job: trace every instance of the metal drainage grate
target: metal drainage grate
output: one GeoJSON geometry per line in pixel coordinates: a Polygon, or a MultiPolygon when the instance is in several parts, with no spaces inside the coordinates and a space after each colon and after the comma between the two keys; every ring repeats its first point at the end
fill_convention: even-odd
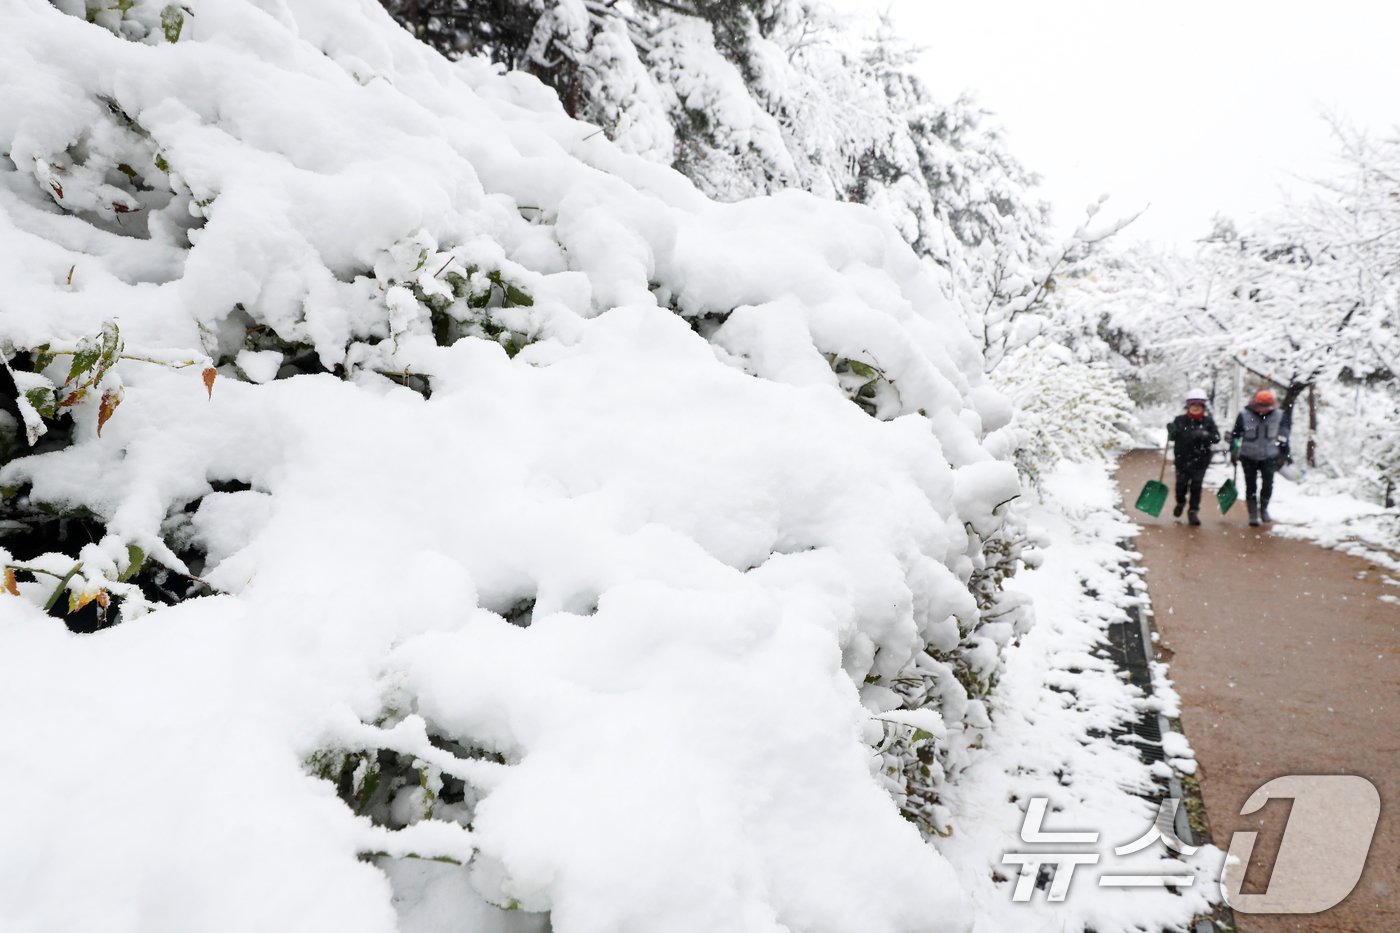
{"type": "MultiPolygon", "coordinates": [[[[1151,642],[1150,610],[1141,609],[1147,604],[1144,595],[1134,586],[1134,594],[1143,597],[1143,602],[1128,609],[1128,620],[1107,625],[1108,642],[1095,653],[1112,661],[1122,676],[1149,696],[1153,693],[1149,646],[1151,642]]],[[[1156,711],[1147,711],[1136,720],[1125,723],[1113,733],[1115,739],[1136,749],[1144,762],[1150,765],[1165,760],[1163,737],[1170,727],[1165,719],[1156,711]]],[[[1185,790],[1179,778],[1174,774],[1165,782],[1158,782],[1159,793],[1142,795],[1157,802],[1168,796],[1185,800],[1185,790]]],[[[1180,806],[1176,814],[1176,831],[1179,838],[1191,845],[1201,844],[1190,827],[1185,806],[1180,806]]],[[[1211,919],[1201,919],[1193,926],[1193,933],[1218,933],[1218,927],[1211,919]]],[[[1120,565],[1125,575],[1134,573],[1138,570],[1130,561],[1120,565]]],[[[1222,907],[1224,917],[1233,919],[1227,907],[1222,907]]]]}

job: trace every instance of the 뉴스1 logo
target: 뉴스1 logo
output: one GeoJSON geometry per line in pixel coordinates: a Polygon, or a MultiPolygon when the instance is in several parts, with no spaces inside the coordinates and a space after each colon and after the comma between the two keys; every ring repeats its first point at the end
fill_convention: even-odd
{"type": "MultiPolygon", "coordinates": [[[[1258,833],[1243,831],[1233,834],[1220,883],[1224,900],[1238,913],[1311,914],[1326,910],[1346,899],[1360,879],[1380,815],[1380,794],[1366,778],[1350,775],[1286,775],[1270,781],[1251,794],[1240,815],[1255,813],[1272,799],[1290,798],[1294,801],[1266,892],[1247,895],[1240,890],[1258,833]]],[[[1012,897],[1017,902],[1029,901],[1044,868],[1055,867],[1046,898],[1052,902],[1065,900],[1076,866],[1099,864],[1100,853],[1093,851],[1005,853],[1002,863],[1022,866],[1012,897]]],[[[1120,856],[1138,852],[1158,842],[1182,856],[1191,856],[1197,849],[1183,842],[1174,831],[1179,799],[1170,797],[1162,801],[1152,826],[1138,839],[1113,849],[1120,856]]],[[[1054,844],[1065,847],[1095,845],[1099,832],[1043,831],[1048,798],[1030,798],[1019,837],[1027,844],[1054,844]]],[[[1097,882],[1100,887],[1190,887],[1196,878],[1193,873],[1103,874],[1097,882]]]]}
{"type": "MultiPolygon", "coordinates": [[[[1052,902],[1064,900],[1077,865],[1093,865],[1099,863],[1100,853],[1091,851],[1075,852],[1006,853],[1002,864],[1020,864],[1021,870],[1013,895],[1013,901],[1022,902],[1029,901],[1042,868],[1052,865],[1056,868],[1046,897],[1052,902]]],[[[1188,845],[1178,838],[1174,830],[1175,817],[1180,801],[1176,798],[1168,798],[1162,801],[1152,826],[1138,839],[1114,848],[1115,855],[1127,855],[1140,851],[1160,840],[1167,848],[1189,857],[1198,848],[1188,845]]],[[[1096,831],[1082,832],[1046,832],[1041,829],[1048,801],[1042,797],[1030,798],[1020,834],[1022,841],[1029,844],[1053,843],[1058,844],[1091,845],[1097,843],[1100,834],[1096,831]]],[[[1195,879],[1194,874],[1100,875],[1099,887],[1190,887],[1195,879]]]]}

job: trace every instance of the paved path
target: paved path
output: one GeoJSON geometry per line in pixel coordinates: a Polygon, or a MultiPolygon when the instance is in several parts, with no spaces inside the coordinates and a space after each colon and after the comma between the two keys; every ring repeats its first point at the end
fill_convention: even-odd
{"type": "Polygon", "coordinates": [[[1268,780],[1284,774],[1358,774],[1371,780],[1381,792],[1382,814],[1365,872],[1353,893],[1334,909],[1312,916],[1237,915],[1241,933],[1300,931],[1311,933],[1378,933],[1400,930],[1400,609],[1378,599],[1387,589],[1377,568],[1362,560],[1247,526],[1243,500],[1222,518],[1209,488],[1199,528],[1170,517],[1171,500],[1158,520],[1130,508],[1144,482],[1157,477],[1161,453],[1138,451],[1124,456],[1117,474],[1126,506],[1143,528],[1135,543],[1143,558],[1164,660],[1182,700],[1182,726],[1198,757],[1200,779],[1213,841],[1223,849],[1236,829],[1260,832],[1244,891],[1262,891],[1290,806],[1281,800],[1246,818],[1237,815],[1249,795],[1268,780]]]}

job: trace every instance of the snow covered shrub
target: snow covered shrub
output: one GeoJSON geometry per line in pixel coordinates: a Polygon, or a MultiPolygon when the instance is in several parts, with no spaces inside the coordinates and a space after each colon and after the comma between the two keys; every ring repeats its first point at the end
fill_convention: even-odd
{"type": "MultiPolygon", "coordinates": [[[[46,712],[14,727],[15,747],[43,749],[47,778],[8,842],[24,852],[88,852],[81,861],[43,859],[2,895],[48,927],[224,931],[267,926],[343,932],[392,929],[390,874],[404,902],[459,896],[549,914],[554,930],[956,930],[971,921],[950,867],[922,837],[957,825],[941,802],[945,781],[972,760],[1003,649],[1027,618],[998,585],[1022,555],[1007,515],[1020,483],[991,438],[1008,416],[936,275],[877,212],[795,191],[726,205],[567,117],[549,88],[478,61],[448,62],[401,32],[375,4],[208,0],[192,5],[176,42],[150,41],[36,0],[24,0],[0,72],[0,129],[0,240],[12,262],[0,324],[11,362],[93,338],[123,399],[98,436],[103,380],[73,409],[71,443],[23,451],[0,467],[0,485],[90,520],[80,575],[108,590],[156,568],[197,585],[93,638],[75,641],[45,612],[52,587],[25,579],[0,594],[0,700],[46,712]],[[222,377],[214,393],[195,373],[164,363],[207,359],[222,377]],[[166,915],[150,908],[175,890],[198,891],[166,915]],[[469,866],[408,866],[406,855],[469,866]],[[89,780],[117,767],[125,781],[89,780]]],[[[25,443],[16,392],[12,436],[25,443]]]]}
{"type": "Polygon", "coordinates": [[[1033,482],[1060,460],[1079,462],[1108,458],[1132,445],[1131,425],[1135,410],[1119,376],[1104,362],[1080,362],[1067,348],[1047,343],[1015,350],[992,374],[992,381],[1017,405],[1016,426],[1022,434],[1016,448],[1016,461],[1021,474],[1033,482]]]}
{"type": "Polygon", "coordinates": [[[568,113],[593,123],[623,149],[679,169],[711,197],[729,200],[798,187],[829,198],[869,204],[891,220],[914,250],[933,259],[949,273],[945,283],[978,326],[990,300],[1004,305],[1032,285],[1050,246],[1046,237],[1048,207],[1034,197],[1035,178],[1013,157],[989,115],[970,100],[936,101],[915,74],[918,51],[873,16],[845,16],[814,0],[726,0],[681,4],[639,0],[594,5],[574,0],[455,0],[427,5],[406,0],[383,0],[385,7],[416,36],[449,56],[477,56],[537,75],[556,92],[568,113]]]}
{"type": "MultiPolygon", "coordinates": [[[[63,497],[47,498],[35,495],[27,482],[0,487],[3,500],[5,589],[13,595],[21,595],[20,574],[31,579],[24,589],[37,594],[45,610],[65,615],[68,626],[75,631],[91,631],[115,620],[119,606],[129,617],[147,611],[151,600],[170,596],[166,574],[158,570],[141,576],[145,551],[140,545],[106,539],[105,529],[93,510],[84,505],[74,506],[63,497]]],[[[122,360],[175,367],[203,366],[205,389],[212,392],[215,371],[203,357],[180,361],[165,353],[163,360],[127,351],[116,323],[106,321],[99,332],[71,344],[50,341],[31,347],[17,347],[9,340],[0,362],[0,404],[8,416],[0,422],[0,465],[40,453],[55,453],[73,445],[78,430],[93,430],[98,438],[124,398],[124,387],[114,368],[122,360]]]]}
{"type": "Polygon", "coordinates": [[[898,392],[884,372],[876,366],[856,360],[825,354],[843,390],[852,401],[873,417],[892,417],[899,412],[901,407],[898,392]]]}
{"type": "MultiPolygon", "coordinates": [[[[1319,478],[1330,477],[1342,488],[1369,501],[1385,504],[1388,494],[1393,500],[1395,486],[1400,483],[1400,438],[1394,428],[1400,412],[1388,388],[1354,383],[1330,386],[1319,393],[1318,412],[1318,429],[1314,438],[1319,478]]],[[[1295,443],[1293,453],[1295,459],[1301,461],[1306,452],[1295,443]]]]}
{"type": "Polygon", "coordinates": [[[71,15],[84,17],[87,21],[107,29],[117,36],[131,40],[153,43],[163,40],[171,44],[179,40],[187,16],[192,15],[191,7],[166,0],[53,0],[53,5],[71,15]]]}
{"type": "MultiPolygon", "coordinates": [[[[316,749],[303,764],[310,773],[335,786],[337,795],[358,814],[369,818],[374,824],[398,831],[424,821],[443,821],[467,825],[481,797],[474,785],[411,752],[401,752],[367,743],[367,747],[337,747],[316,749]]],[[[449,760],[479,759],[490,764],[504,764],[504,759],[475,748],[467,748],[444,736],[427,736],[430,747],[449,760]]],[[[389,734],[409,720],[406,712],[395,709],[374,725],[389,734]]],[[[456,864],[464,863],[450,856],[422,856],[456,864]]]]}
{"type": "Polygon", "coordinates": [[[373,287],[383,293],[389,319],[391,338],[408,332],[415,321],[421,326],[425,313],[438,346],[448,346],[469,335],[499,342],[511,358],[530,342],[536,325],[528,309],[534,306],[533,297],[513,280],[533,277],[530,272],[504,259],[491,243],[476,243],[442,250],[424,230],[393,246],[375,263],[373,287]]]}
{"type": "Polygon", "coordinates": [[[505,0],[454,0],[429,7],[404,0],[384,0],[385,7],[418,37],[448,55],[476,55],[534,74],[557,93],[568,115],[591,122],[624,149],[682,169],[706,190],[739,197],[770,191],[797,181],[797,170],[786,150],[778,120],[749,95],[748,77],[769,67],[755,46],[761,43],[760,24],[773,4],[746,0],[718,0],[681,6],[649,0],[602,5],[572,0],[505,0]]]}

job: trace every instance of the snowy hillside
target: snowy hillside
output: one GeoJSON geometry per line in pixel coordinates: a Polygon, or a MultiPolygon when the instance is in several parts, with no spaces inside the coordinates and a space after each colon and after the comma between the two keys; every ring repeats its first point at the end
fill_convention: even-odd
{"type": "MultiPolygon", "coordinates": [[[[472,61],[450,64],[407,36],[370,0],[193,0],[185,5],[17,0],[0,74],[0,240],[6,260],[0,326],[5,352],[5,588],[0,597],[0,696],[14,714],[3,736],[5,812],[0,925],[13,930],[393,930],[390,872],[406,915],[463,897],[461,873],[395,855],[471,862],[471,883],[490,903],[549,914],[556,930],[958,930],[969,917],[951,868],[917,831],[949,824],[939,789],[978,741],[1003,647],[1030,618],[995,583],[1019,561],[1020,544],[997,536],[1018,478],[988,435],[1009,418],[958,315],[891,225],[869,210],[796,193],[721,206],[675,173],[621,152],[532,79],[472,61]]],[[[529,929],[528,913],[493,919],[529,929]]]]}

